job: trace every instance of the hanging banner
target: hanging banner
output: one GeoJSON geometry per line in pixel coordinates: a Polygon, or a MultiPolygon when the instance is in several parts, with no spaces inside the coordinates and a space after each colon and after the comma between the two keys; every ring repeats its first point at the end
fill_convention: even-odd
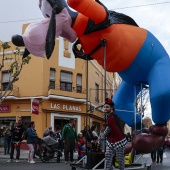
{"type": "Polygon", "coordinates": [[[32,98],[31,101],[31,113],[34,114],[39,114],[39,100],[34,98],[32,98]]]}

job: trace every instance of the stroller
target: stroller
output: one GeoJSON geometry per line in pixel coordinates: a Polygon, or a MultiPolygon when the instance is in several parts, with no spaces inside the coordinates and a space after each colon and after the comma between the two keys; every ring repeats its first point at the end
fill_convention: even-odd
{"type": "Polygon", "coordinates": [[[56,159],[57,162],[60,162],[60,157],[62,156],[62,152],[58,149],[58,145],[59,141],[52,138],[49,136],[47,136],[41,139],[39,137],[38,144],[38,149],[36,151],[36,155],[39,156],[42,162],[46,162],[50,160],[51,159],[56,159]]]}

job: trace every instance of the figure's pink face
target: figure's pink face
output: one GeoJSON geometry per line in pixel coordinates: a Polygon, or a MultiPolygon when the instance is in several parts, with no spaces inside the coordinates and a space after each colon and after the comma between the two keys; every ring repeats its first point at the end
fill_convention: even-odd
{"type": "Polygon", "coordinates": [[[51,17],[52,9],[51,5],[50,4],[47,0],[39,0],[39,7],[44,17],[47,18],[47,17],[50,18],[51,17]]]}

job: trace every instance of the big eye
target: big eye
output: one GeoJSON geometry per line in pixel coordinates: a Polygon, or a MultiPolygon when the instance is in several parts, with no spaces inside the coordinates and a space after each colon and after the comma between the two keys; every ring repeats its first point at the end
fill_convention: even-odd
{"type": "Polygon", "coordinates": [[[47,14],[45,15],[49,18],[51,17],[47,14]]]}

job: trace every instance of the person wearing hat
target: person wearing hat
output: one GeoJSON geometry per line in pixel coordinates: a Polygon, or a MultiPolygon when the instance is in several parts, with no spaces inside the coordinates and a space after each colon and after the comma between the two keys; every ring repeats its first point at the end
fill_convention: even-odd
{"type": "Polygon", "coordinates": [[[105,101],[105,105],[104,103],[103,109],[106,119],[106,127],[104,133],[105,138],[106,136],[106,149],[105,156],[106,166],[106,170],[111,170],[112,168],[112,161],[114,156],[116,155],[118,159],[119,164],[119,168],[120,170],[124,170],[125,169],[124,158],[124,148],[127,142],[126,138],[123,132],[123,129],[120,124],[121,119],[115,114],[114,105],[114,104],[110,98],[106,98],[105,101]]]}

